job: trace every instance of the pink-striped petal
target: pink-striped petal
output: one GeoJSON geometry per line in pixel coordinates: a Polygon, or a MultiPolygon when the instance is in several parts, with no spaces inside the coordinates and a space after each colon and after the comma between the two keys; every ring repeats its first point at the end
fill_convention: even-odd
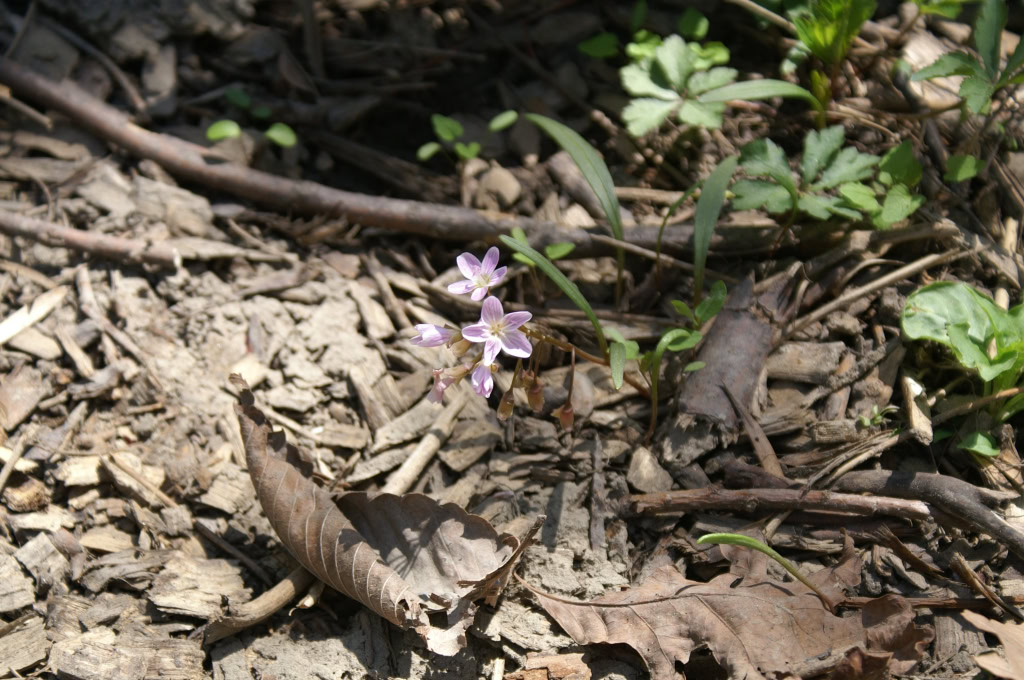
{"type": "Polygon", "coordinates": [[[529,357],[532,352],[532,346],[525,334],[517,330],[510,330],[505,332],[501,345],[503,350],[512,356],[523,358],[529,357]]]}
{"type": "Polygon", "coordinates": [[[493,363],[502,347],[502,341],[498,338],[492,336],[485,341],[482,362],[483,364],[488,366],[493,363]]]}
{"type": "Polygon", "coordinates": [[[485,323],[490,326],[494,326],[503,320],[504,314],[500,300],[492,295],[484,300],[481,311],[481,323],[485,323]]]}
{"type": "Polygon", "coordinates": [[[490,286],[494,287],[498,285],[505,277],[507,272],[507,267],[503,266],[504,267],[500,267],[493,272],[490,277],[490,286]]]}
{"type": "Polygon", "coordinates": [[[459,255],[456,260],[457,265],[461,273],[468,279],[472,279],[480,272],[481,264],[475,256],[467,252],[459,255]]]}
{"type": "MultiPolygon", "coordinates": [[[[485,287],[475,287],[470,298],[474,301],[478,301],[483,299],[488,293],[488,289],[485,285],[485,287]]],[[[470,287],[478,286],[474,282],[470,287]]]]}
{"type": "Polygon", "coordinates": [[[493,378],[490,370],[488,366],[481,364],[474,370],[471,376],[471,382],[473,387],[477,394],[484,397],[489,397],[493,388],[493,378]]]}
{"type": "Polygon", "coordinates": [[[482,271],[487,274],[494,272],[499,259],[499,248],[491,246],[486,253],[481,266],[482,271]]]}
{"type": "Polygon", "coordinates": [[[510,313],[504,316],[504,322],[506,330],[511,330],[516,329],[532,319],[532,315],[530,312],[522,311],[510,313]]]}
{"type": "Polygon", "coordinates": [[[486,341],[491,335],[490,325],[482,322],[467,326],[462,329],[462,334],[463,338],[471,342],[477,343],[486,341]]]}
{"type": "Polygon", "coordinates": [[[448,285],[447,290],[454,294],[464,294],[477,291],[477,289],[474,283],[468,280],[462,280],[448,285]]]}

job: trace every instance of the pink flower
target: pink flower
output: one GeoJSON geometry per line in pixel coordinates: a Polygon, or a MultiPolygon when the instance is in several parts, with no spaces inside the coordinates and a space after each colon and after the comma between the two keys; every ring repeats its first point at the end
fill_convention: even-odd
{"type": "Polygon", "coordinates": [[[457,265],[466,280],[453,283],[448,286],[448,291],[457,294],[472,293],[471,299],[478,302],[487,295],[489,288],[496,286],[503,280],[506,274],[507,267],[502,267],[495,269],[499,258],[499,250],[495,247],[490,247],[487,252],[482,263],[473,255],[469,253],[463,253],[457,257],[457,265]]]}
{"type": "Polygon", "coordinates": [[[428,400],[435,403],[441,403],[443,398],[443,394],[446,389],[456,382],[455,378],[450,376],[445,369],[435,369],[433,372],[434,384],[428,396],[428,400]]]}
{"type": "Polygon", "coordinates": [[[456,331],[432,324],[417,324],[415,328],[419,334],[410,340],[412,344],[424,347],[437,347],[448,343],[454,335],[456,331]]]}
{"type": "Polygon", "coordinates": [[[476,393],[486,398],[490,396],[493,388],[493,380],[492,373],[489,366],[481,363],[473,370],[471,376],[471,383],[476,393]]]}
{"type": "Polygon", "coordinates": [[[532,346],[526,336],[518,328],[533,317],[530,312],[513,312],[506,315],[499,300],[491,295],[483,302],[480,322],[465,327],[462,331],[463,338],[475,343],[484,343],[482,365],[489,366],[501,350],[510,355],[522,358],[530,357],[532,346]]]}

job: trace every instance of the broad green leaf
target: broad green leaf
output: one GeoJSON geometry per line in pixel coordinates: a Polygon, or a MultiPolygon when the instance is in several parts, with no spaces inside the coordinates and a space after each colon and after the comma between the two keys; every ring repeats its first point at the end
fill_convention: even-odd
{"type": "Polygon", "coordinates": [[[887,229],[910,216],[924,203],[924,196],[918,195],[912,195],[905,184],[896,184],[888,192],[883,201],[881,211],[873,217],[873,222],[877,228],[887,229]]]}
{"type": "Polygon", "coordinates": [[[618,54],[619,50],[619,38],[613,33],[605,32],[596,35],[579,43],[577,47],[579,51],[590,57],[600,59],[612,57],[618,54]]]}
{"type": "Polygon", "coordinates": [[[584,177],[597,196],[616,239],[622,240],[623,236],[619,205],[615,190],[615,186],[607,167],[597,150],[572,129],[557,121],[537,114],[526,114],[526,118],[537,125],[546,133],[563,149],[567,152],[579,168],[584,177]]]}
{"type": "Polygon", "coordinates": [[[988,356],[986,346],[976,343],[968,334],[968,327],[966,323],[959,323],[948,326],[947,331],[953,352],[957,359],[964,367],[977,371],[982,380],[989,382],[994,380],[1003,372],[1012,369],[1016,357],[1008,357],[994,362],[988,356]]]}
{"type": "Polygon", "coordinates": [[[685,41],[679,35],[669,35],[655,51],[654,56],[654,62],[670,86],[678,91],[683,91],[686,87],[687,80],[694,71],[693,55],[685,41]]]}
{"type": "Polygon", "coordinates": [[[721,127],[724,110],[724,104],[713,103],[709,104],[689,99],[684,101],[679,109],[677,116],[680,121],[689,125],[699,126],[711,129],[717,129],[721,127]]]}
{"type": "Polygon", "coordinates": [[[879,157],[869,154],[864,154],[851,147],[846,147],[837,154],[830,165],[822,172],[820,180],[812,186],[816,190],[833,188],[841,183],[859,181],[870,176],[879,161],[879,157]]]}
{"type": "Polygon", "coordinates": [[[440,140],[450,143],[463,135],[464,129],[460,122],[452,118],[439,114],[431,114],[431,121],[435,134],[440,140]]]}
{"type": "Polygon", "coordinates": [[[727,289],[724,281],[718,280],[713,283],[710,294],[698,304],[695,313],[697,323],[700,327],[720,312],[727,295],[727,289]]]}
{"type": "Polygon", "coordinates": [[[442,149],[441,145],[436,141],[431,141],[424,144],[417,150],[416,155],[417,159],[422,162],[426,162],[442,149]]]}
{"type": "Polygon", "coordinates": [[[1021,67],[1024,66],[1024,40],[1020,40],[1017,45],[1014,51],[1009,58],[1006,66],[1003,71],[998,84],[1005,87],[1021,67]]]}
{"type": "Polygon", "coordinates": [[[756,179],[743,179],[738,181],[733,185],[732,190],[734,197],[731,202],[733,210],[751,210],[763,208],[771,214],[780,214],[790,211],[793,206],[792,197],[786,189],[774,182],[756,179]]]}
{"type": "Polygon", "coordinates": [[[704,182],[695,210],[693,246],[694,250],[694,287],[698,297],[703,286],[704,270],[712,236],[725,201],[726,190],[738,163],[739,155],[733,155],[722,160],[704,182]]]}
{"type": "Polygon", "coordinates": [[[1000,447],[993,437],[984,432],[977,431],[971,433],[964,437],[958,445],[958,448],[989,458],[994,458],[999,456],[1001,452],[1000,447]]]}
{"type": "Polygon", "coordinates": [[[798,204],[798,208],[804,213],[818,220],[825,221],[831,218],[833,214],[833,209],[838,205],[840,201],[837,197],[815,194],[803,194],[799,196],[798,204]]]}
{"type": "Polygon", "coordinates": [[[287,148],[293,147],[297,142],[297,136],[293,129],[285,123],[275,122],[264,133],[266,137],[276,144],[282,147],[287,148]]]}
{"type": "Polygon", "coordinates": [[[761,138],[747,144],[741,149],[741,166],[747,175],[754,176],[761,175],[771,177],[788,191],[795,193],[796,189],[788,163],[783,150],[771,140],[766,138],[761,138]]]}
{"type": "Polygon", "coordinates": [[[673,111],[680,105],[679,99],[672,101],[664,101],[659,99],[645,98],[638,98],[630,101],[622,112],[622,118],[630,135],[637,137],[641,137],[659,128],[673,111]]]}
{"type": "Polygon", "coordinates": [[[229,87],[224,91],[225,99],[231,104],[239,108],[247,110],[251,107],[252,101],[250,96],[243,88],[237,87],[229,87]]]}
{"type": "Polygon", "coordinates": [[[860,221],[864,216],[858,211],[839,202],[831,205],[829,209],[834,215],[843,218],[853,221],[860,221]]]}
{"type": "Polygon", "coordinates": [[[964,53],[945,53],[929,66],[913,74],[911,81],[918,81],[941,77],[946,77],[956,75],[964,76],[971,75],[984,76],[984,69],[975,58],[964,53]]]}
{"type": "Polygon", "coordinates": [[[879,163],[879,179],[883,184],[890,185],[897,183],[912,187],[916,186],[922,177],[922,166],[914,154],[912,141],[908,139],[890,149],[884,154],[879,163]]]}
{"type": "Polygon", "coordinates": [[[778,97],[803,99],[808,102],[819,112],[823,110],[822,105],[812,93],[801,87],[785,81],[770,79],[751,80],[734,83],[705,92],[699,96],[698,100],[704,103],[723,102],[734,100],[763,100],[778,97]]]}
{"type": "Polygon", "coordinates": [[[949,157],[947,161],[947,170],[944,176],[944,180],[948,182],[959,182],[969,180],[976,176],[981,166],[981,160],[974,156],[966,154],[957,154],[949,157]]]}
{"type": "Polygon", "coordinates": [[[980,77],[966,77],[961,84],[959,92],[960,97],[964,99],[965,104],[970,111],[977,114],[986,111],[990,103],[996,88],[994,84],[980,77]]]}
{"type": "Polygon", "coordinates": [[[457,142],[454,145],[454,149],[457,155],[464,160],[468,160],[477,157],[481,149],[481,146],[479,142],[472,142],[468,144],[457,142]]]}
{"type": "Polygon", "coordinates": [[[518,119],[518,112],[514,110],[507,110],[493,117],[488,125],[488,129],[492,132],[499,132],[512,126],[518,119]]]}
{"type": "Polygon", "coordinates": [[[819,173],[832,162],[836,154],[842,146],[845,136],[843,125],[836,125],[817,131],[813,130],[809,132],[805,138],[803,156],[801,165],[803,182],[808,185],[818,178],[819,173]]]}
{"type": "Polygon", "coordinates": [[[664,83],[657,83],[652,77],[649,65],[646,69],[643,64],[630,64],[620,69],[620,80],[624,90],[634,97],[652,97],[660,100],[674,102],[679,100],[679,94],[664,83]]]}
{"type": "Polygon", "coordinates": [[[995,81],[1000,65],[1000,49],[1002,32],[1007,20],[1007,0],[981,0],[979,9],[974,28],[974,37],[976,48],[980,56],[989,81],[995,81]]]}
{"type": "Polygon", "coordinates": [[[686,7],[678,22],[678,29],[680,34],[691,40],[702,40],[706,37],[709,27],[709,21],[706,16],[694,7],[686,7]]]}
{"type": "Polygon", "coordinates": [[[671,303],[676,312],[685,317],[692,322],[696,324],[697,320],[694,314],[688,305],[684,302],[680,300],[672,300],[671,303]]]}
{"type": "Polygon", "coordinates": [[[568,242],[559,242],[545,246],[544,251],[546,256],[553,261],[566,257],[569,254],[575,249],[575,244],[568,242]]]}
{"type": "Polygon", "coordinates": [[[628,57],[635,62],[640,62],[653,59],[655,51],[662,43],[661,37],[645,29],[641,29],[634,32],[633,41],[627,44],[625,50],[628,57]]]}
{"type": "Polygon", "coordinates": [[[607,342],[601,324],[589,303],[576,285],[571,281],[549,260],[530,246],[519,241],[507,235],[500,235],[499,238],[503,244],[515,252],[525,256],[535,263],[537,267],[555,283],[559,288],[587,317],[594,328],[602,354],[607,353],[607,342]]]}
{"type": "Polygon", "coordinates": [[[724,67],[716,67],[706,71],[700,71],[692,74],[687,82],[687,92],[693,95],[698,95],[710,90],[722,87],[734,81],[739,73],[736,69],[724,67]]]}
{"type": "Polygon", "coordinates": [[[227,139],[238,138],[241,134],[241,129],[237,122],[229,119],[223,119],[215,122],[208,127],[206,132],[206,136],[208,140],[215,142],[227,139]]]}
{"type": "Polygon", "coordinates": [[[728,63],[730,58],[730,52],[728,48],[720,42],[711,41],[702,45],[695,43],[690,43],[689,47],[693,56],[693,65],[695,70],[705,70],[714,66],[720,66],[728,63]]]}
{"type": "Polygon", "coordinates": [[[878,202],[872,189],[864,184],[856,182],[844,183],[838,187],[838,193],[852,208],[869,213],[880,211],[882,207],[878,202]]]}
{"type": "Polygon", "coordinates": [[[624,344],[617,342],[612,342],[609,347],[609,365],[613,385],[616,390],[620,390],[623,384],[626,355],[626,349],[624,344]]]}

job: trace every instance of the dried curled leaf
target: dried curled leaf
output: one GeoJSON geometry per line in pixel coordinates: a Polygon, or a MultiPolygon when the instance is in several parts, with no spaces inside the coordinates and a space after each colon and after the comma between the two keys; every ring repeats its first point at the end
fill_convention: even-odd
{"type": "Polygon", "coordinates": [[[513,536],[499,535],[487,521],[453,504],[441,504],[422,494],[368,496],[360,492],[346,493],[335,502],[328,493],[298,472],[286,459],[288,448],[282,432],[272,433],[265,417],[254,405],[253,396],[239,376],[232,376],[232,383],[240,389],[238,414],[250,475],[264,511],[285,547],[303,566],[333,588],[362,603],[396,625],[415,628],[433,652],[452,656],[465,645],[464,631],[472,621],[477,597],[495,597],[494,589],[477,587],[503,567],[507,567],[519,544],[513,536]],[[442,611],[446,616],[428,616],[442,611]]]}

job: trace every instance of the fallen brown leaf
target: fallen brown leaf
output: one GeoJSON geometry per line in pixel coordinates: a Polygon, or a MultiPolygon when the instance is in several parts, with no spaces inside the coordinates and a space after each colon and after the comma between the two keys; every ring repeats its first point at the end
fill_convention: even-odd
{"type": "Polygon", "coordinates": [[[432,651],[451,656],[465,645],[464,631],[472,622],[478,597],[494,597],[499,581],[495,576],[515,554],[518,542],[513,536],[498,534],[489,523],[453,504],[441,504],[422,494],[368,496],[357,492],[344,494],[335,502],[328,493],[301,474],[285,460],[289,448],[280,432],[271,433],[266,417],[254,406],[254,397],[238,375],[231,379],[240,390],[238,414],[250,475],[264,511],[283,544],[303,566],[332,587],[367,606],[396,625],[415,628],[432,651]]]}
{"type": "MultiPolygon", "coordinates": [[[[753,680],[768,676],[807,675],[812,670],[823,672],[854,662],[854,671],[869,654],[875,668],[882,658],[891,669],[893,656],[919,655],[932,636],[930,628],[914,626],[910,609],[897,596],[886,596],[885,603],[858,615],[836,616],[827,611],[818,597],[800,582],[781,582],[767,577],[767,558],[760,553],[722,545],[723,553],[732,560],[732,571],[705,583],[689,581],[675,567],[662,567],[646,582],[629,590],[608,594],[590,602],[575,602],[535,591],[543,607],[578,644],[624,643],[638,651],[654,680],[676,679],[676,663],[687,663],[692,651],[707,646],[731,678],[753,680]],[[856,648],[863,651],[847,659],[848,652],[856,648]]],[[[859,583],[860,563],[849,542],[838,566],[817,572],[809,578],[834,601],[841,601],[844,589],[859,583]]],[[[898,672],[907,672],[908,666],[900,662],[898,672]]]]}
{"type": "Polygon", "coordinates": [[[964,611],[963,616],[966,620],[980,630],[996,635],[1003,644],[1005,659],[994,652],[977,655],[973,657],[977,664],[984,670],[996,676],[1013,680],[1024,680],[1024,624],[1018,623],[1005,623],[987,618],[975,612],[964,611]]]}

